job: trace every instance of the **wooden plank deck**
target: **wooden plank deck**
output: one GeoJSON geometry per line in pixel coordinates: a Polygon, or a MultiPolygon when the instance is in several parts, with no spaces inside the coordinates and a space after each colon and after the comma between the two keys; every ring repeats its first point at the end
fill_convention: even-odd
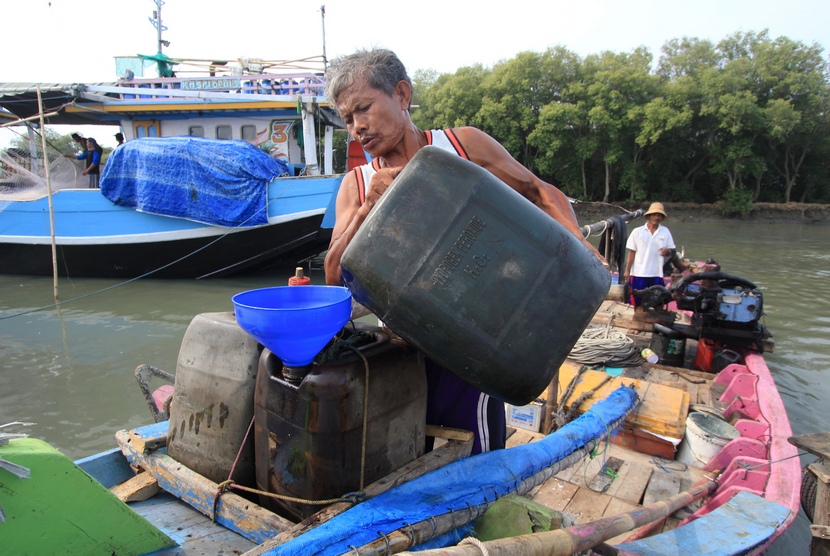
{"type": "MultiPolygon", "coordinates": [[[[705,472],[701,468],[687,466],[682,463],[642,453],[610,443],[604,444],[597,454],[587,456],[569,468],[562,471],[530,492],[527,497],[550,508],[564,513],[567,523],[584,523],[630,511],[638,506],[661,500],[688,488],[704,476],[705,472]]],[[[509,435],[507,446],[511,447],[541,438],[539,434],[517,429],[509,435]]],[[[669,518],[654,534],[674,528],[680,520],[669,518]]],[[[629,535],[622,535],[613,542],[621,542],[629,535]]]]}
{"type": "MultiPolygon", "coordinates": [[[[532,500],[564,513],[566,523],[583,523],[628,512],[639,506],[659,501],[691,487],[705,475],[704,470],[672,460],[674,447],[656,452],[646,443],[651,442],[646,431],[628,424],[613,442],[606,442],[596,451],[569,468],[562,471],[526,495],[532,500]],[[664,457],[648,454],[650,448],[652,453],[666,453],[664,457]]],[[[665,428],[667,422],[657,423],[664,419],[672,423],[666,431],[684,432],[686,414],[691,406],[706,406],[717,410],[725,407],[719,400],[722,389],[711,383],[714,375],[688,368],[679,368],[658,364],[644,364],[640,366],[625,368],[620,379],[612,380],[597,390],[596,399],[601,399],[620,382],[628,384],[634,383],[641,395],[659,402],[648,412],[628,418],[640,427],[665,428]],[[665,405],[668,399],[674,400],[671,405],[665,405]]],[[[621,330],[640,348],[649,347],[652,323],[635,319],[631,306],[613,301],[605,301],[595,317],[592,324],[615,326],[621,330]]],[[[543,435],[521,430],[510,430],[507,447],[536,440],[543,435]]],[[[678,512],[653,530],[651,535],[674,529],[690,511],[686,509],[678,512]]],[[[687,367],[691,367],[697,348],[697,341],[687,340],[687,367]]],[[[620,544],[631,534],[630,532],[609,540],[608,544],[620,544]]],[[[569,382],[560,376],[560,395],[569,382]]],[[[585,388],[590,389],[598,379],[594,376],[585,388]]],[[[593,373],[602,377],[604,369],[599,368],[593,373]]]]}

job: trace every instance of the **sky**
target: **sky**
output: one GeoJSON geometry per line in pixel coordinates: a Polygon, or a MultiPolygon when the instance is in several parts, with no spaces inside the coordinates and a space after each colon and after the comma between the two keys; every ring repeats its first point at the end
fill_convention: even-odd
{"type": "MultiPolygon", "coordinates": [[[[166,0],[162,5],[163,39],[171,43],[163,52],[172,57],[203,59],[259,58],[268,60],[301,58],[323,54],[323,31],[325,27],[325,52],[329,59],[363,48],[382,47],[395,50],[411,74],[420,69],[433,69],[440,73],[454,73],[458,68],[479,63],[488,67],[524,51],[540,52],[559,44],[583,57],[605,51],[628,52],[641,45],[648,48],[657,61],[662,45],[672,38],[691,37],[717,42],[733,33],[768,30],[772,37],[785,36],[804,43],[830,48],[830,0],[685,0],[513,0],[502,2],[447,0],[423,0],[409,3],[375,0],[166,0]],[[325,4],[325,25],[321,16],[321,6],[325,4]]],[[[114,57],[157,52],[157,31],[149,20],[156,7],[156,0],[0,0],[3,25],[0,34],[0,82],[70,83],[112,81],[117,78],[114,57]]],[[[112,136],[99,141],[114,147],[112,136]]]]}

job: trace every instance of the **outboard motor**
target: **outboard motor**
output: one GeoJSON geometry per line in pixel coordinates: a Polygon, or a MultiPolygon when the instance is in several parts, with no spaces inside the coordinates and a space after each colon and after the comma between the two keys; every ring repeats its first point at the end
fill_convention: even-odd
{"type": "Polygon", "coordinates": [[[727,344],[764,351],[764,340],[772,336],[760,321],[763,312],[763,295],[756,285],[748,280],[719,271],[711,271],[690,275],[676,282],[670,289],[679,309],[693,312],[691,327],[687,325],[674,324],[672,328],[691,338],[704,338],[727,344]]]}

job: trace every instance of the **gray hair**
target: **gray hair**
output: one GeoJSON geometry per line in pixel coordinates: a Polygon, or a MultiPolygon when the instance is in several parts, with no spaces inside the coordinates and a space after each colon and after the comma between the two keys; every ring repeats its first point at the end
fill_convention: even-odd
{"type": "Polygon", "coordinates": [[[374,48],[370,50],[360,50],[352,54],[336,58],[326,72],[326,79],[325,94],[331,103],[335,103],[339,95],[358,80],[363,79],[372,87],[382,91],[388,95],[392,95],[397,84],[401,81],[405,81],[411,85],[411,81],[403,64],[394,52],[386,49],[374,48]]]}

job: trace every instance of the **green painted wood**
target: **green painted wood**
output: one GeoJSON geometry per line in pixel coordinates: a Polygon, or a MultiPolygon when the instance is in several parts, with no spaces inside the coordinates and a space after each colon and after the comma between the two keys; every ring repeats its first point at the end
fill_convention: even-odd
{"type": "Polygon", "coordinates": [[[4,554],[26,555],[47,554],[121,555],[145,554],[177,545],[173,541],[122,502],[60,452],[41,440],[28,438],[11,441],[0,448],[0,457],[31,469],[30,478],[20,479],[0,469],[0,502],[5,512],[7,521],[0,524],[0,542],[4,554]]]}

